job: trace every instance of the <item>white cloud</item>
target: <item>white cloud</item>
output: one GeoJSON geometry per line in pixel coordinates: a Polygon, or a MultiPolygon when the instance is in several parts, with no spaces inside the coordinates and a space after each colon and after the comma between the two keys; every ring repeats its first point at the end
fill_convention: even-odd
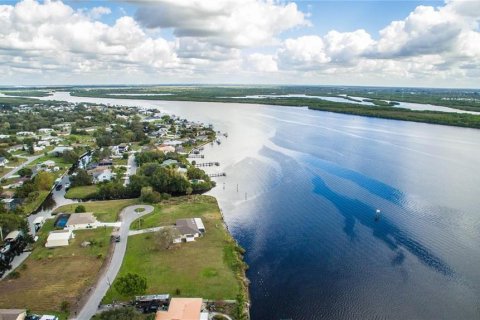
{"type": "Polygon", "coordinates": [[[107,7],[95,7],[91,9],[88,14],[92,19],[99,19],[101,16],[111,14],[111,9],[107,7]]]}
{"type": "Polygon", "coordinates": [[[121,82],[125,83],[146,82],[269,82],[373,84],[452,85],[452,79],[459,85],[477,85],[480,74],[480,1],[448,1],[440,7],[419,6],[402,20],[392,21],[376,34],[361,29],[345,32],[332,30],[323,35],[316,34],[304,35],[309,32],[307,17],[295,4],[274,0],[173,0],[131,1],[139,7],[135,18],[125,15],[108,24],[101,21],[103,16],[112,14],[110,8],[75,9],[60,1],[23,0],[14,5],[0,5],[0,83],[27,83],[96,82],[121,82]],[[283,39],[285,32],[291,30],[288,39],[283,39]]]}
{"type": "Polygon", "coordinates": [[[174,45],[161,38],[152,38],[147,36],[135,20],[131,17],[126,16],[118,19],[113,26],[96,21],[92,16],[110,13],[109,9],[99,7],[87,12],[80,10],[76,11],[59,1],[46,1],[42,4],[32,0],[25,0],[13,6],[8,5],[0,6],[0,58],[8,63],[3,63],[3,68],[13,68],[25,70],[34,69],[43,70],[46,74],[50,71],[81,73],[112,71],[122,72],[124,68],[150,69],[168,67],[176,64],[178,59],[174,51],[174,45]]]}
{"type": "Polygon", "coordinates": [[[248,56],[245,61],[247,69],[260,72],[273,72],[278,71],[278,68],[277,63],[273,55],[262,54],[258,53],[255,53],[248,56]]]}
{"type": "Polygon", "coordinates": [[[218,46],[241,48],[275,43],[275,38],[282,32],[297,26],[303,26],[309,24],[305,16],[297,7],[295,3],[282,4],[273,1],[253,0],[158,0],[156,1],[139,1],[144,4],[137,11],[136,18],[140,23],[149,28],[172,28],[174,34],[178,37],[194,37],[218,46]]]}

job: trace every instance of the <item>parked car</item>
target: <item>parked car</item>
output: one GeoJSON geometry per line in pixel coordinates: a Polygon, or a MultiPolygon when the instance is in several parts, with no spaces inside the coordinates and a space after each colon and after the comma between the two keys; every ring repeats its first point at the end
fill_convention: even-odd
{"type": "Polygon", "coordinates": [[[62,189],[63,185],[62,184],[58,184],[58,186],[57,184],[55,189],[58,191],[60,191],[62,189]]]}

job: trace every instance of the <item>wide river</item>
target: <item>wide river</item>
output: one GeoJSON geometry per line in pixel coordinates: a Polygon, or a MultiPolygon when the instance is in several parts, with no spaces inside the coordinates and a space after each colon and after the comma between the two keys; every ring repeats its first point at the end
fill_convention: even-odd
{"type": "Polygon", "coordinates": [[[53,99],[77,102],[81,101],[157,108],[189,119],[213,124],[216,129],[229,134],[220,145],[207,146],[205,160],[219,161],[222,167],[211,170],[226,171],[227,177],[217,179],[217,186],[210,193],[218,198],[230,231],[246,250],[252,304],[251,315],[253,320],[284,319],[480,319],[480,130],[370,118],[285,107],[241,104],[105,99],[70,97],[68,93],[55,93],[53,99]]]}

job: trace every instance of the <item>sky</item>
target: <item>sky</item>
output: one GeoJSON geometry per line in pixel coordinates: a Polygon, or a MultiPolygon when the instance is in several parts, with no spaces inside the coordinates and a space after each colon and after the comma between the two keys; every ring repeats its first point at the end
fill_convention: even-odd
{"type": "Polygon", "coordinates": [[[413,0],[327,1],[227,0],[184,0],[60,1],[38,0],[0,1],[0,85],[149,84],[283,84],[447,87],[480,88],[480,0],[417,1],[413,0]]]}

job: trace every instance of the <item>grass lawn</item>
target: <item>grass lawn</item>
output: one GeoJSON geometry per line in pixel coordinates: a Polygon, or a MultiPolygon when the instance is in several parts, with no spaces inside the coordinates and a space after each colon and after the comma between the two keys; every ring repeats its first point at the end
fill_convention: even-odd
{"type": "Polygon", "coordinates": [[[64,168],[68,168],[74,163],[68,162],[66,162],[63,157],[57,157],[53,155],[49,154],[48,155],[44,155],[41,157],[37,159],[30,164],[29,163],[29,167],[33,167],[48,160],[52,160],[55,162],[55,166],[64,167],[64,168]]]}
{"type": "Polygon", "coordinates": [[[122,209],[130,205],[137,204],[138,200],[136,199],[124,199],[120,200],[98,201],[92,201],[67,205],[57,208],[54,213],[64,212],[62,213],[73,213],[78,205],[82,205],[85,206],[87,212],[93,212],[96,217],[99,221],[106,222],[114,222],[118,220],[118,216],[122,209]]]}
{"type": "Polygon", "coordinates": [[[89,186],[81,186],[70,188],[66,193],[65,198],[72,199],[87,199],[92,197],[97,191],[97,186],[95,185],[91,185],[89,186]]]}
{"type": "Polygon", "coordinates": [[[115,158],[111,161],[113,161],[113,165],[115,166],[122,165],[127,165],[128,161],[128,159],[119,158],[115,158]]]}
{"type": "MultiPolygon", "coordinates": [[[[188,217],[201,217],[206,227],[205,236],[196,240],[195,242],[179,244],[168,250],[157,250],[152,244],[154,234],[142,234],[129,237],[126,254],[119,275],[123,275],[127,273],[137,273],[147,278],[147,294],[155,294],[168,293],[174,296],[191,297],[202,297],[208,299],[235,299],[241,288],[241,282],[237,275],[240,264],[235,243],[224,227],[222,221],[219,209],[215,198],[206,196],[190,196],[177,198],[157,205],[154,212],[143,218],[144,222],[141,228],[172,224],[177,218],[188,217]]],[[[123,297],[112,287],[104,299],[105,304],[113,300],[128,300],[127,296],[123,297]]]]}
{"type": "Polygon", "coordinates": [[[53,220],[49,220],[40,231],[39,238],[32,253],[22,265],[16,269],[20,274],[19,278],[0,281],[0,308],[26,308],[36,312],[59,312],[62,301],[68,301],[72,307],[76,307],[76,302],[89,286],[92,286],[108,252],[110,241],[111,228],[102,228],[91,230],[83,230],[75,231],[75,238],[71,240],[69,246],[48,249],[44,247],[48,234],[53,228],[53,220]],[[80,245],[85,241],[89,241],[94,244],[85,248],[80,245]]]}
{"type": "Polygon", "coordinates": [[[40,207],[40,206],[45,200],[48,196],[50,192],[48,191],[39,191],[39,196],[33,201],[29,203],[24,204],[23,206],[25,214],[30,214],[40,207]]]}

